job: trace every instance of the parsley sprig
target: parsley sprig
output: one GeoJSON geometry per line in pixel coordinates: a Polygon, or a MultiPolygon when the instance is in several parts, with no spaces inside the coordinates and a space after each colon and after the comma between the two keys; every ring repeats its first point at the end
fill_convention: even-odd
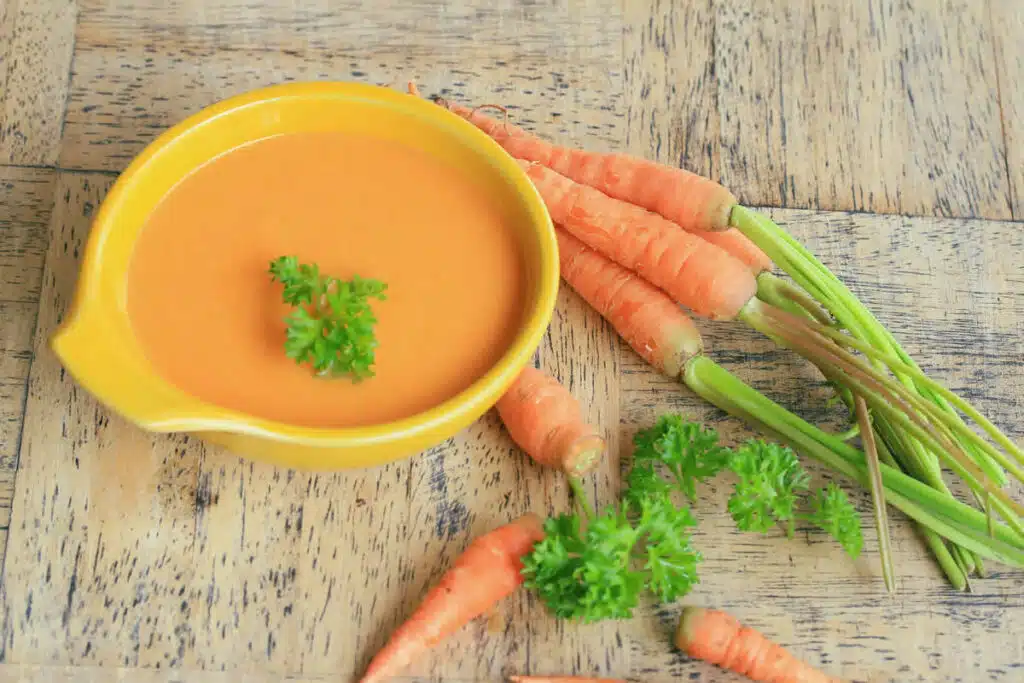
{"type": "Polygon", "coordinates": [[[718,445],[719,438],[717,432],[693,422],[686,422],[679,414],[668,414],[658,418],[654,427],[638,432],[634,439],[633,466],[629,475],[629,489],[647,491],[650,487],[660,488],[665,486],[679,490],[691,501],[696,500],[696,483],[713,477],[729,464],[730,451],[718,445]],[[671,473],[671,483],[665,482],[658,473],[659,469],[671,473]]]}
{"type": "Polygon", "coordinates": [[[739,477],[728,503],[728,509],[739,530],[766,533],[777,523],[784,524],[788,536],[792,537],[799,491],[807,491],[809,487],[809,476],[801,466],[796,456],[789,448],[759,440],[750,440],[734,452],[729,462],[729,468],[739,477]]]}
{"type": "Polygon", "coordinates": [[[286,318],[285,354],[299,363],[310,363],[318,375],[336,377],[347,376],[357,382],[374,376],[375,351],[378,343],[373,331],[377,321],[369,299],[385,300],[386,285],[376,280],[356,276],[348,281],[322,274],[316,264],[303,264],[294,256],[283,256],[271,262],[269,270],[272,279],[283,284],[283,302],[296,307],[286,318]]]}
{"type": "Polygon", "coordinates": [[[524,559],[523,574],[526,586],[535,591],[556,617],[586,621],[629,618],[645,590],[664,601],[672,601],[688,593],[698,581],[697,566],[703,556],[691,546],[688,529],[697,523],[687,508],[678,508],[667,495],[650,494],[641,498],[638,508],[626,500],[616,506],[608,506],[600,513],[586,520],[585,528],[578,514],[564,514],[548,519],[545,525],[545,536],[524,559]]]}
{"type": "Polygon", "coordinates": [[[834,537],[851,557],[857,557],[862,547],[862,532],[858,513],[842,489],[833,483],[817,491],[808,499],[804,495],[809,489],[809,476],[800,464],[795,454],[787,447],[761,440],[750,440],[737,449],[729,461],[729,468],[739,477],[728,503],[729,510],[739,530],[766,533],[776,524],[782,526],[789,537],[793,537],[796,520],[802,520],[814,524],[834,537]],[[811,507],[810,513],[800,512],[800,507],[811,507]]]}
{"type": "Polygon", "coordinates": [[[697,568],[703,556],[691,544],[691,531],[697,522],[688,507],[677,505],[672,497],[680,493],[693,502],[698,484],[729,468],[738,477],[727,508],[740,530],[766,532],[779,523],[792,536],[794,520],[802,519],[818,526],[835,537],[852,557],[860,552],[862,541],[859,516],[843,491],[833,483],[808,497],[809,478],[790,448],[753,439],[734,451],[719,445],[717,432],[674,415],[666,415],[635,436],[632,464],[620,502],[594,513],[577,478],[570,481],[581,511],[549,518],[545,524],[545,536],[523,559],[524,581],[557,617],[587,622],[630,617],[645,593],[665,603],[686,595],[699,580],[697,568]],[[809,514],[798,511],[809,505],[809,514]]]}

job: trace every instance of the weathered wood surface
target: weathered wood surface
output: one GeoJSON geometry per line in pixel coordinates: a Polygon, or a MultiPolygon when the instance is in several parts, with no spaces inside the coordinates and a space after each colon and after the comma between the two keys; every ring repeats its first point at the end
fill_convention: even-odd
{"type": "Polygon", "coordinates": [[[33,165],[54,164],[60,145],[62,121],[73,49],[76,24],[76,5],[74,0],[5,0],[0,6],[0,92],[3,100],[0,109],[0,162],[33,165]]]}
{"type": "MultiPolygon", "coordinates": [[[[1024,295],[1024,231],[1020,223],[930,217],[1021,218],[1022,97],[1013,86],[1023,74],[1020,3],[830,2],[748,3],[588,0],[584,2],[411,2],[204,0],[79,0],[71,72],[66,37],[77,8],[65,0],[0,3],[0,74],[4,74],[0,160],[51,168],[0,168],[0,531],[15,500],[2,585],[1,680],[234,680],[231,672],[249,672],[255,680],[350,680],[468,539],[519,512],[564,510],[569,498],[562,478],[531,466],[489,417],[449,442],[404,463],[366,472],[316,475],[255,465],[183,437],[146,436],[106,412],[64,375],[44,344],[70,297],[89,220],[118,171],[165,127],[225,96],[283,80],[338,78],[401,85],[415,77],[423,90],[472,102],[501,101],[517,122],[550,136],[600,149],[624,149],[719,177],[751,204],[926,215],[922,218],[788,209],[771,211],[846,279],[928,370],[966,394],[1017,439],[1024,438],[1024,295]],[[11,60],[12,35],[26,48],[29,61],[11,60]],[[42,44],[57,47],[40,63],[42,44]]],[[[904,518],[894,515],[899,595],[884,595],[869,527],[865,555],[852,564],[817,533],[803,529],[795,541],[737,535],[726,513],[724,485],[701,492],[698,541],[707,558],[693,602],[726,607],[831,672],[861,681],[1017,680],[1023,663],[1024,575],[996,570],[969,595],[952,594],[904,518]]],[[[494,680],[514,672],[606,674],[646,679],[738,680],[672,653],[667,637],[678,609],[644,610],[634,622],[585,626],[558,623],[520,594],[414,666],[409,676],[461,681],[494,680]]],[[[617,487],[618,459],[635,431],[665,410],[679,410],[714,423],[731,442],[750,434],[646,366],[567,290],[536,360],[584,398],[590,419],[607,427],[612,456],[592,482],[594,496],[607,500],[617,487]]],[[[736,324],[703,325],[714,358],[805,415],[840,426],[842,416],[821,407],[828,394],[811,370],[736,324]]]]}
{"type": "Polygon", "coordinates": [[[39,297],[50,210],[53,198],[55,174],[52,170],[0,167],[0,441],[0,528],[6,536],[22,429],[27,383],[32,357],[32,343],[39,297]]]}

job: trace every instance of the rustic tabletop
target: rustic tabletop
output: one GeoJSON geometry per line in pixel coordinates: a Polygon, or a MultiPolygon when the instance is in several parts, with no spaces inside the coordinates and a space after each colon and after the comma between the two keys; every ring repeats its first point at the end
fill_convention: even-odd
{"type": "MultiPolygon", "coordinates": [[[[566,143],[643,155],[711,175],[788,227],[844,278],[929,371],[972,399],[1016,439],[1024,438],[1024,110],[1024,17],[1019,0],[732,2],[652,0],[413,0],[402,2],[339,0],[0,0],[0,525],[4,539],[0,675],[4,680],[209,681],[350,680],[467,540],[524,510],[563,511],[569,498],[563,479],[532,466],[489,416],[449,442],[404,462],[369,471],[315,474],[254,464],[186,438],[147,435],[103,410],[65,375],[46,345],[71,296],[91,217],[120,170],[160,131],[207,104],[253,87],[290,80],[343,79],[401,86],[414,77],[422,89],[471,103],[502,102],[518,123],[566,143]]],[[[814,532],[790,540],[738,534],[725,511],[726,489],[708,487],[699,500],[702,581],[689,601],[725,608],[836,675],[867,681],[1020,681],[1024,676],[1024,576],[996,566],[966,594],[952,592],[905,518],[893,511],[898,594],[885,594],[872,529],[866,525],[866,552],[854,563],[814,532]]],[[[740,680],[673,652],[667,635],[678,609],[643,609],[634,621],[583,626],[556,622],[527,595],[516,595],[413,666],[410,677],[495,681],[516,672],[603,674],[647,680],[740,680]]],[[[610,438],[613,456],[593,483],[595,496],[607,497],[617,486],[617,456],[636,430],[670,409],[713,423],[731,443],[750,433],[647,367],[573,294],[564,290],[538,362],[569,385],[610,438]]],[[[804,414],[839,426],[816,372],[736,324],[703,325],[713,356],[759,388],[804,414]]]]}

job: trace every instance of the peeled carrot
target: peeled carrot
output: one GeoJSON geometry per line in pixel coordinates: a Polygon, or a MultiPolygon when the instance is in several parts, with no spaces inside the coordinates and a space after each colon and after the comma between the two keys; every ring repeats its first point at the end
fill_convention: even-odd
{"type": "Polygon", "coordinates": [[[679,377],[687,360],[703,351],[701,335],[691,319],[663,292],[647,281],[588,247],[558,226],[556,232],[558,243],[562,278],[592,307],[611,323],[621,337],[648,362],[669,376],[679,377]]]}
{"type": "Polygon", "coordinates": [[[742,625],[734,617],[724,612],[696,607],[687,607],[683,610],[675,639],[676,645],[692,657],[698,658],[741,674],[754,681],[765,683],[835,683],[840,680],[820,672],[771,641],[754,629],[742,625]]]}
{"type": "Polygon", "coordinates": [[[584,422],[580,405],[567,389],[555,379],[534,367],[526,367],[496,405],[498,413],[514,441],[539,464],[562,469],[570,476],[579,477],[594,467],[604,451],[605,443],[594,427],[584,422]]]}
{"type": "Polygon", "coordinates": [[[370,663],[360,683],[375,683],[399,674],[416,658],[509,595],[523,582],[521,558],[544,536],[541,519],[536,515],[529,513],[474,540],[456,561],[454,565],[430,591],[409,619],[394,632],[385,647],[377,653],[370,663]]]}
{"type": "Polygon", "coordinates": [[[718,247],[707,242],[700,237],[677,229],[675,225],[655,213],[610,197],[591,187],[577,183],[539,164],[520,161],[545,203],[553,221],[591,247],[667,292],[678,302],[700,315],[716,319],[733,319],[757,291],[757,281],[746,266],[718,247]]]}
{"type": "Polygon", "coordinates": [[[510,676],[511,683],[626,683],[625,679],[573,676],[510,676]]]}
{"type": "Polygon", "coordinates": [[[630,155],[599,153],[554,145],[520,128],[487,116],[480,111],[445,101],[447,109],[471,122],[499,143],[513,156],[542,164],[578,182],[595,188],[611,196],[656,212],[689,231],[726,230],[729,226],[730,213],[737,200],[729,190],[714,181],[683,169],[668,166],[630,155]]]}
{"type": "Polygon", "coordinates": [[[755,276],[772,269],[773,264],[770,257],[741,232],[733,227],[725,230],[701,232],[700,236],[705,240],[721,248],[748,266],[755,276]]]}

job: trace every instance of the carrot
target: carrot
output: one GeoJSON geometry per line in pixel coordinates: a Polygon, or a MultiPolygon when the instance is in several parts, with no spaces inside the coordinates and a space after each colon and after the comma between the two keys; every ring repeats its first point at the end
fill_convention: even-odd
{"type": "Polygon", "coordinates": [[[668,166],[630,155],[591,152],[552,144],[520,128],[487,116],[479,110],[444,101],[447,108],[475,125],[504,147],[512,156],[540,163],[578,182],[595,188],[611,196],[658,213],[688,231],[698,232],[728,229],[732,207],[738,203],[733,194],[724,186],[687,170],[668,166]]]}
{"type": "Polygon", "coordinates": [[[703,239],[719,247],[748,266],[755,276],[772,269],[773,263],[766,253],[757,246],[741,232],[733,227],[725,230],[704,232],[699,234],[703,239]]]}
{"type": "Polygon", "coordinates": [[[577,183],[541,165],[519,160],[542,197],[554,222],[594,249],[664,290],[680,303],[700,315],[716,319],[733,319],[757,291],[756,279],[745,265],[721,249],[692,234],[677,229],[675,225],[654,213],[608,196],[591,187],[577,183]]]}
{"type": "Polygon", "coordinates": [[[685,607],[681,616],[675,639],[676,645],[687,654],[741,674],[754,681],[765,683],[831,683],[839,680],[820,672],[771,641],[754,629],[741,625],[735,618],[724,612],[696,607],[685,607]]]}
{"type": "Polygon", "coordinates": [[[429,592],[410,618],[393,633],[388,642],[373,658],[361,680],[362,683],[374,683],[399,674],[410,662],[509,595],[523,582],[521,558],[544,536],[541,519],[536,515],[529,513],[474,540],[456,561],[454,565],[429,592]]]}
{"type": "Polygon", "coordinates": [[[691,319],[664,293],[645,280],[593,250],[559,227],[555,229],[558,242],[562,278],[592,307],[611,323],[621,337],[645,360],[669,376],[679,377],[687,360],[703,352],[703,343],[699,332],[691,319]]]}
{"type": "Polygon", "coordinates": [[[603,678],[595,677],[573,676],[540,676],[536,675],[532,676],[515,675],[510,677],[511,683],[626,683],[625,679],[603,678]]]}
{"type": "Polygon", "coordinates": [[[604,451],[605,443],[595,428],[584,422],[579,404],[569,391],[556,380],[538,369],[526,367],[496,405],[497,411],[514,441],[533,459],[543,465],[561,468],[571,477],[580,477],[595,466],[604,451]]]}

